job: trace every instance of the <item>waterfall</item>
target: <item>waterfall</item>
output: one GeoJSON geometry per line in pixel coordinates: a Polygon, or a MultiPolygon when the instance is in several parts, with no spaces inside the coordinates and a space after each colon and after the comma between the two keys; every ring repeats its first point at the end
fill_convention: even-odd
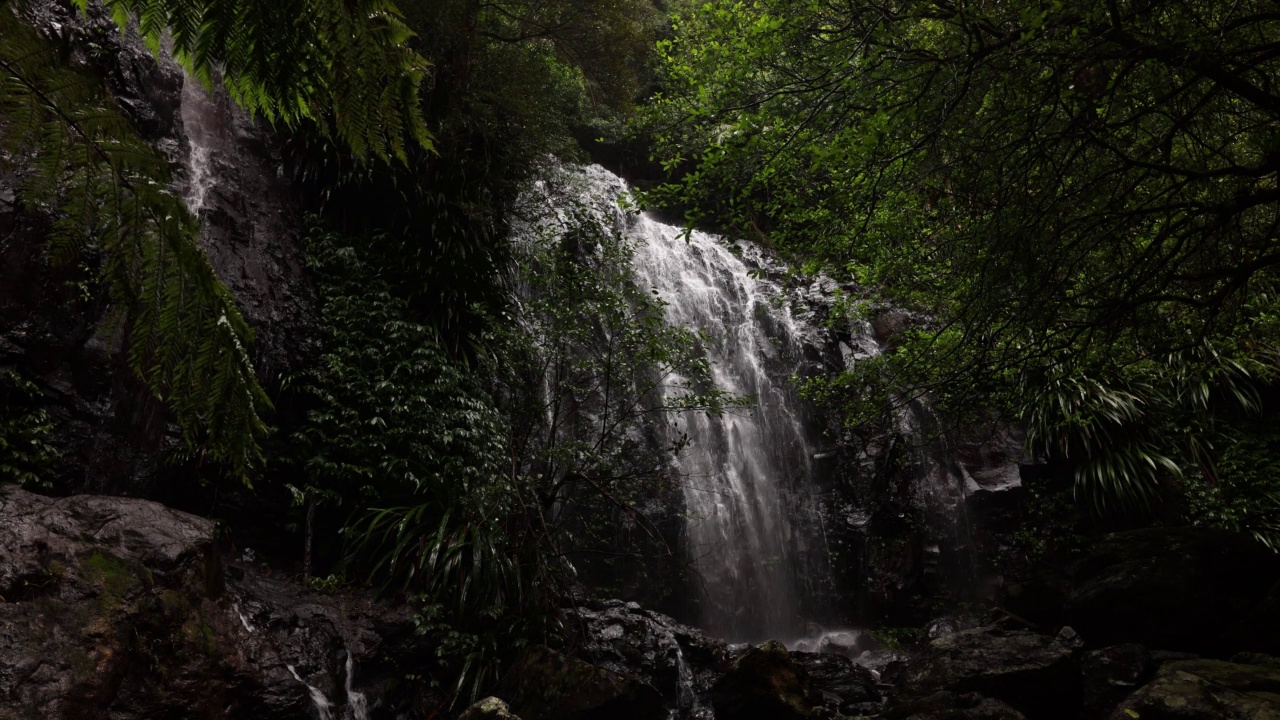
{"type": "Polygon", "coordinates": [[[307,683],[299,674],[293,665],[287,665],[286,667],[296,680],[304,685],[307,689],[311,700],[318,716],[319,720],[333,720],[332,704],[320,689],[307,683]]]}
{"type": "MultiPolygon", "coordinates": [[[[818,518],[816,500],[811,488],[813,442],[790,378],[798,370],[803,330],[790,312],[783,290],[738,256],[747,247],[730,245],[718,237],[665,224],[648,215],[625,213],[616,202],[630,191],[624,181],[598,166],[577,170],[584,178],[583,198],[599,220],[620,230],[633,243],[636,281],[666,302],[667,322],[700,332],[717,388],[752,401],[750,408],[729,410],[719,417],[691,411],[677,418],[669,432],[688,441],[676,461],[687,513],[686,548],[700,581],[695,589],[705,628],[736,641],[800,635],[814,603],[805,589],[826,563],[826,549],[812,522],[799,523],[796,518],[818,518]]],[[[671,379],[674,393],[683,378],[671,379]]]]}
{"type": "Polygon", "coordinates": [[[805,554],[824,551],[800,533],[792,518],[809,491],[813,450],[788,379],[800,349],[796,344],[799,334],[779,288],[753,274],[752,269],[719,238],[697,231],[685,235],[677,228],[642,215],[631,228],[639,240],[635,261],[637,276],[667,303],[667,321],[702,332],[713,378],[719,388],[752,399],[753,407],[747,412],[729,412],[717,417],[691,412],[682,417],[677,431],[686,434],[690,445],[679,461],[688,509],[688,549],[703,581],[705,621],[709,628],[730,638],[751,639],[794,634],[803,626],[802,572],[808,569],[805,554]]]}
{"type": "MultiPolygon", "coordinates": [[[[343,688],[348,700],[340,716],[345,720],[369,720],[369,703],[364,693],[354,689],[354,659],[350,651],[345,650],[346,657],[344,665],[345,676],[343,688]]],[[[295,666],[290,664],[285,666],[295,679],[306,687],[319,720],[334,720],[334,704],[322,690],[308,683],[298,672],[295,666]]]]}
{"type": "Polygon", "coordinates": [[[213,163],[213,151],[222,141],[221,136],[226,133],[226,111],[205,92],[198,80],[185,75],[180,106],[180,114],[189,147],[186,161],[187,181],[183,196],[189,211],[197,215],[205,206],[209,191],[215,182],[213,163]]]}
{"type": "Polygon", "coordinates": [[[368,700],[363,692],[356,691],[353,686],[354,678],[354,657],[348,648],[346,652],[344,689],[347,696],[347,705],[350,711],[351,720],[369,720],[368,700]]]}
{"type": "MultiPolygon", "coordinates": [[[[849,606],[825,607],[834,581],[823,518],[836,518],[844,534],[865,529],[875,510],[871,496],[860,497],[847,483],[867,481],[885,469],[879,466],[896,445],[906,474],[910,512],[928,527],[915,535],[927,574],[956,575],[951,581],[972,584],[971,540],[965,515],[965,476],[926,398],[911,399],[891,418],[896,427],[879,456],[849,457],[837,491],[830,484],[838,449],[820,448],[811,410],[798,395],[792,378],[811,365],[831,336],[822,336],[803,313],[792,313],[792,303],[800,297],[830,296],[836,285],[820,277],[807,291],[791,291],[771,279],[781,272],[764,251],[753,245],[667,224],[652,216],[625,210],[630,189],[623,180],[599,166],[553,168],[532,194],[544,213],[536,222],[556,224],[586,208],[603,226],[620,232],[632,246],[635,283],[664,301],[667,322],[698,332],[717,389],[748,399],[751,406],[714,415],[692,410],[672,417],[667,436],[683,441],[673,469],[683,491],[684,549],[698,579],[692,590],[703,628],[732,641],[782,639],[797,648],[835,648],[854,656],[863,645],[856,629],[822,626],[825,621],[847,617],[849,606]]],[[[847,369],[882,352],[870,322],[853,322],[838,350],[847,369]]],[[[671,397],[687,391],[686,378],[669,378],[671,397]]]]}

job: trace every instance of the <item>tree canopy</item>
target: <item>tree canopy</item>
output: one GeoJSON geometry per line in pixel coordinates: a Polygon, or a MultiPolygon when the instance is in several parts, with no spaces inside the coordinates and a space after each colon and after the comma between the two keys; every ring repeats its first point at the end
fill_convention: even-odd
{"type": "Polygon", "coordinates": [[[1269,2],[1059,0],[1021,3],[932,0],[713,0],[678,18],[675,38],[663,44],[667,87],[648,120],[680,187],[668,188],[702,218],[739,228],[799,258],[888,293],[892,301],[929,317],[890,359],[862,367],[863,380],[879,371],[959,406],[1014,410],[1028,421],[1041,450],[1077,462],[1080,487],[1096,500],[1148,498],[1157,486],[1191,473],[1216,480],[1213,464],[1225,442],[1223,421],[1256,411],[1277,367],[1280,200],[1280,17],[1269,2]]]}

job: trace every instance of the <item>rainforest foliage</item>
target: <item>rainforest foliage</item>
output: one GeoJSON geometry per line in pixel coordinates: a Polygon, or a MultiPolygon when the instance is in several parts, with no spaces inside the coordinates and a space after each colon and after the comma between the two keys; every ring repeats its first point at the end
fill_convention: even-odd
{"type": "MultiPolygon", "coordinates": [[[[1274,454],[1277,364],[1280,201],[1280,19],[1269,2],[1055,0],[1051,2],[712,0],[678,16],[674,39],[662,43],[667,88],[648,113],[661,158],[679,180],[665,191],[692,209],[691,216],[754,236],[812,267],[861,283],[923,319],[897,339],[898,350],[812,391],[860,423],[901,397],[904,387],[932,394],[949,415],[1009,413],[1026,421],[1032,450],[1075,466],[1078,496],[1103,509],[1117,505],[1143,506],[1187,494],[1251,495],[1244,528],[1275,538],[1274,454]]],[[[1220,521],[1220,511],[1197,505],[1194,519],[1220,521]]]]}
{"type": "MultiPolygon", "coordinates": [[[[575,272],[539,239],[517,254],[508,243],[510,215],[521,191],[550,155],[578,157],[575,135],[599,136],[619,129],[646,75],[660,15],[647,0],[528,3],[334,1],[194,0],[79,2],[74,23],[52,22],[68,11],[54,0],[0,1],[0,177],[19,181],[5,205],[51,225],[48,259],[53,266],[85,267],[84,293],[105,293],[127,340],[128,364],[171,414],[185,438],[184,452],[254,485],[265,503],[291,493],[306,573],[348,557],[344,576],[421,599],[421,628],[439,641],[442,662],[459,680],[445,689],[459,699],[485,687],[501,657],[523,642],[555,639],[557,599],[573,576],[569,553],[587,545],[547,518],[552,505],[577,499],[625,516],[630,508],[609,503],[646,494],[632,485],[665,481],[655,467],[618,477],[638,413],[661,403],[631,357],[604,367],[611,394],[601,406],[614,413],[599,447],[587,447],[563,425],[544,431],[509,391],[538,358],[530,329],[564,335],[563,352],[579,347],[598,317],[628,351],[668,358],[697,378],[693,342],[664,329],[651,300],[623,309],[636,295],[617,239],[598,251],[582,245],[601,277],[575,272]],[[183,66],[189,81],[223,93],[274,129],[303,205],[312,211],[308,264],[322,297],[323,349],[315,365],[266,392],[252,364],[252,332],[197,244],[200,223],[175,191],[170,158],[146,139],[103,81],[117,59],[98,51],[97,32],[112,22],[183,66]],[[597,295],[574,305],[576,317],[541,318],[551,307],[533,296],[524,308],[512,288],[559,277],[597,295]],[[274,400],[291,408],[272,436],[267,424],[274,400]]],[[[39,486],[51,458],[52,421],[38,400],[42,390],[6,368],[0,461],[5,478],[39,486]]],[[[559,401],[598,402],[588,379],[567,375],[559,401]]],[[[604,229],[582,226],[582,242],[604,229]]]]}
{"type": "MultiPolygon", "coordinates": [[[[44,222],[49,266],[83,268],[82,293],[104,299],[131,372],[170,415],[187,457],[226,471],[233,492],[258,497],[296,531],[304,576],[319,568],[417,600],[419,628],[436,639],[451,701],[475,697],[520,644],[559,641],[558,604],[582,582],[623,593],[659,592],[681,572],[658,511],[678,504],[668,459],[684,447],[659,421],[672,412],[719,412],[742,401],[714,388],[698,335],[666,325],[661,302],[635,285],[630,248],[610,210],[559,203],[547,188],[576,181],[556,161],[584,160],[581,139],[616,138],[629,126],[666,174],[647,199],[776,249],[801,269],[862,287],[833,322],[861,320],[892,304],[914,318],[886,351],[838,377],[809,380],[807,393],[857,433],[873,432],[898,405],[924,396],[959,427],[1009,417],[1025,425],[1030,453],[1074,470],[1076,495],[1098,511],[1152,510],[1280,542],[1280,242],[1280,16],[1266,0],[701,0],[99,0],[0,0],[0,170],[0,205],[44,222]],[[140,131],[136,109],[114,99],[104,79],[114,58],[92,49],[102,28],[131,33],[273,129],[281,167],[307,214],[308,273],[319,296],[320,343],[311,366],[270,385],[253,365],[253,332],[198,244],[201,222],[176,193],[172,151],[140,131]],[[67,28],[42,14],[54,6],[80,14],[67,28]]],[[[23,368],[0,367],[0,477],[40,486],[54,457],[55,422],[23,368]]]]}

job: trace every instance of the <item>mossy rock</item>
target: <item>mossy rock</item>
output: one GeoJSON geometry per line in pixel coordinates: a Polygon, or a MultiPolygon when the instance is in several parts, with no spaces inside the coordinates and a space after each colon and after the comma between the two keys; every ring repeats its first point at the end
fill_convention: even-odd
{"type": "Polygon", "coordinates": [[[491,696],[478,701],[463,712],[458,720],[522,720],[518,716],[512,713],[506,703],[496,697],[491,696]]]}
{"type": "Polygon", "coordinates": [[[509,702],[513,711],[526,720],[663,720],[668,716],[660,693],[647,683],[598,667],[543,646],[535,646],[526,650],[504,677],[498,695],[509,702]]]}
{"type": "Polygon", "coordinates": [[[735,662],[729,672],[717,681],[710,691],[717,720],[801,720],[809,718],[819,700],[804,669],[794,661],[785,647],[780,642],[770,641],[749,649],[735,662]]]}
{"type": "Polygon", "coordinates": [[[1110,716],[1111,720],[1280,720],[1280,669],[1258,665],[1249,665],[1209,659],[1169,662],[1161,668],[1152,682],[1132,694],[1110,716]]]}

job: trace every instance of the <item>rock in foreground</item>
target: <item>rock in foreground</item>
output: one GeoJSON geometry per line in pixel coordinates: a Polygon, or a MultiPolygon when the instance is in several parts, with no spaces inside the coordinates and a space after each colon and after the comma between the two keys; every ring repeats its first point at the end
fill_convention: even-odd
{"type": "Polygon", "coordinates": [[[1182,660],[1168,663],[1161,667],[1153,681],[1130,696],[1110,716],[1111,720],[1264,720],[1280,720],[1280,671],[1276,668],[1227,662],[1218,660],[1182,660]]]}
{"type": "Polygon", "coordinates": [[[145,500],[81,495],[56,500],[7,486],[0,489],[0,705],[0,719],[99,718],[126,720],[166,717],[307,718],[319,697],[338,711],[389,695],[380,684],[404,676],[399,666],[418,654],[415,648],[396,644],[416,641],[409,618],[357,593],[317,594],[248,566],[224,565],[215,545],[213,523],[145,500]]]}
{"type": "Polygon", "coordinates": [[[602,668],[543,646],[534,646],[525,651],[506,674],[497,694],[511,704],[512,710],[525,720],[665,720],[668,716],[661,694],[647,682],[602,668]]]}
{"type": "Polygon", "coordinates": [[[740,656],[729,671],[712,687],[712,700],[717,720],[804,720],[821,702],[802,666],[796,663],[782,643],[771,641],[749,649],[740,656]]]}
{"type": "Polygon", "coordinates": [[[1066,631],[1058,637],[1043,635],[1026,630],[1007,630],[994,625],[959,632],[933,640],[924,659],[912,665],[898,684],[904,696],[917,697],[941,690],[962,694],[975,693],[1007,703],[1031,718],[1071,717],[1079,706],[1080,682],[1078,657],[1080,644],[1071,633],[1066,631]]]}

